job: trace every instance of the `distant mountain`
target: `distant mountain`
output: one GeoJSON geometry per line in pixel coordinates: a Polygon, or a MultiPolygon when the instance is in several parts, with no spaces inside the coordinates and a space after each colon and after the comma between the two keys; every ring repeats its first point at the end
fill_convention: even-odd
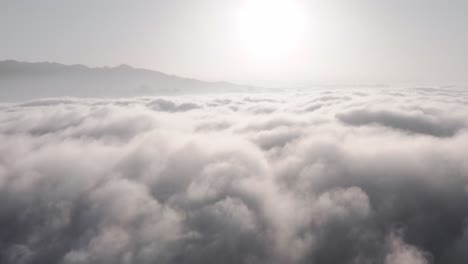
{"type": "Polygon", "coordinates": [[[32,63],[9,60],[0,62],[0,101],[15,101],[28,100],[37,98],[69,96],[76,97],[120,97],[154,95],[194,94],[199,93],[241,92],[256,91],[260,88],[221,82],[207,82],[170,75],[156,71],[134,68],[127,65],[122,65],[115,67],[104,67],[92,68],[81,65],[67,65],[46,62],[32,63]]]}

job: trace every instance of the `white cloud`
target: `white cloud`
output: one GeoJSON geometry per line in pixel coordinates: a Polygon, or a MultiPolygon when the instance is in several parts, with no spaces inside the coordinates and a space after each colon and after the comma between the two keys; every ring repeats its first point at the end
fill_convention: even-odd
{"type": "Polygon", "coordinates": [[[229,94],[184,97],[109,99],[46,99],[2,106],[0,110],[0,257],[2,263],[196,263],[464,263],[468,260],[463,251],[468,244],[466,237],[468,169],[468,133],[465,127],[468,118],[467,93],[459,90],[430,91],[418,89],[398,90],[351,89],[345,90],[248,95],[229,94]]]}

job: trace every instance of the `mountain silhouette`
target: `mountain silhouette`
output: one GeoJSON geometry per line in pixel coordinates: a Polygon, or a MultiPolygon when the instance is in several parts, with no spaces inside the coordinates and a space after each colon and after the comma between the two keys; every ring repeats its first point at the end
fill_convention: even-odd
{"type": "Polygon", "coordinates": [[[157,71],[135,68],[125,64],[115,67],[102,67],[92,68],[82,65],[65,65],[57,63],[43,62],[32,63],[8,60],[0,62],[0,101],[17,101],[48,97],[61,97],[65,96],[78,97],[117,97],[167,95],[185,94],[256,91],[260,88],[223,82],[208,82],[165,74],[157,71]]]}

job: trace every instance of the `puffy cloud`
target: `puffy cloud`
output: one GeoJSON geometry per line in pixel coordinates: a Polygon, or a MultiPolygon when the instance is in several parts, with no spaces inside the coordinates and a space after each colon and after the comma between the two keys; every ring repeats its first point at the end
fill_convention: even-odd
{"type": "Polygon", "coordinates": [[[452,88],[443,90],[411,89],[378,90],[360,89],[242,95],[238,94],[203,95],[190,97],[103,99],[45,99],[16,104],[3,104],[0,110],[0,263],[8,263],[270,263],[378,263],[387,264],[466,263],[468,205],[468,133],[465,127],[468,119],[467,91],[452,88]]]}
{"type": "Polygon", "coordinates": [[[355,110],[348,113],[340,114],[337,115],[338,119],[350,125],[360,125],[379,124],[391,128],[399,129],[405,131],[442,137],[449,137],[454,135],[459,130],[464,127],[464,120],[442,119],[424,115],[414,115],[388,111],[377,111],[355,110]]]}
{"type": "Polygon", "coordinates": [[[147,104],[148,107],[156,111],[173,112],[182,112],[189,111],[193,109],[201,108],[203,107],[193,102],[190,102],[176,103],[170,100],[160,98],[152,101],[147,104]]]}
{"type": "Polygon", "coordinates": [[[415,264],[425,264],[429,263],[427,254],[421,251],[417,248],[411,245],[407,245],[403,240],[394,233],[391,233],[388,238],[388,242],[390,249],[390,251],[386,257],[385,264],[398,264],[402,263],[415,264]]]}

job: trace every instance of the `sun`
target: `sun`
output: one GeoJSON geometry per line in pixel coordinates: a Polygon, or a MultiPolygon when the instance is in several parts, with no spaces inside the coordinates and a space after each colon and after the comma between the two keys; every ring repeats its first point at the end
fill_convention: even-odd
{"type": "Polygon", "coordinates": [[[295,0],[246,0],[239,13],[237,30],[241,46],[249,55],[256,59],[271,60],[283,59],[290,55],[295,51],[303,39],[305,26],[305,17],[303,11],[295,0]]]}

